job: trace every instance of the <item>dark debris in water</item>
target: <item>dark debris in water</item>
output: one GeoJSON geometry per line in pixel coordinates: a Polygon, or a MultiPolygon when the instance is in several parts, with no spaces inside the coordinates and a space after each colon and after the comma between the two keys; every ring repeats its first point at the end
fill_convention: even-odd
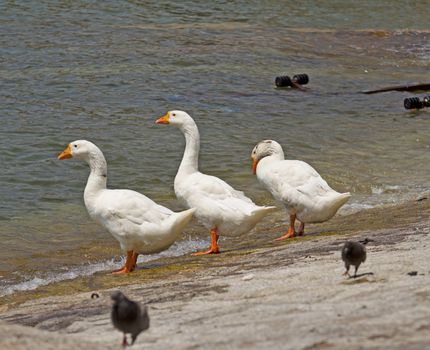
{"type": "Polygon", "coordinates": [[[413,271],[406,273],[410,276],[415,276],[419,273],[416,271],[413,271]]]}

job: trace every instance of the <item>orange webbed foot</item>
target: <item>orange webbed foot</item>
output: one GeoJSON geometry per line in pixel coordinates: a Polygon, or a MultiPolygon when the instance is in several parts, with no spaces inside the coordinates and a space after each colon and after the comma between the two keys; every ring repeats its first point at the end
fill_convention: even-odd
{"type": "Polygon", "coordinates": [[[291,238],[294,238],[296,236],[296,232],[294,230],[290,230],[290,228],[287,233],[284,235],[280,237],[275,239],[275,241],[279,241],[291,238]]]}
{"type": "MultiPolygon", "coordinates": [[[[288,230],[288,232],[284,235],[280,237],[275,239],[275,241],[279,241],[291,238],[293,238],[297,235],[295,231],[295,226],[294,226],[296,218],[296,216],[295,214],[291,214],[290,217],[290,224],[288,230]]],[[[304,229],[304,226],[303,227],[304,229]]]]}
{"type": "Polygon", "coordinates": [[[120,274],[129,273],[133,271],[134,270],[127,268],[125,265],[123,268],[116,270],[112,271],[111,274],[115,275],[120,274]]]}
{"type": "Polygon", "coordinates": [[[120,267],[122,268],[116,269],[110,272],[113,274],[117,272],[121,271],[126,268],[125,267],[125,266],[120,267]]]}
{"type": "Polygon", "coordinates": [[[193,256],[197,256],[213,254],[219,254],[220,252],[219,247],[217,242],[218,242],[219,235],[218,234],[218,230],[216,227],[211,229],[211,245],[208,251],[198,252],[192,254],[193,256]]]}
{"type": "Polygon", "coordinates": [[[209,250],[200,252],[193,253],[190,255],[194,256],[197,256],[213,254],[219,254],[220,252],[218,246],[217,248],[213,249],[215,248],[210,248],[209,250]]]}
{"type": "Polygon", "coordinates": [[[284,235],[275,239],[275,241],[279,241],[291,238],[294,238],[295,237],[295,233],[289,234],[291,233],[288,233],[284,235]]]}
{"type": "Polygon", "coordinates": [[[129,273],[133,271],[135,269],[136,265],[137,256],[136,252],[134,255],[133,251],[128,251],[126,260],[125,265],[121,268],[117,270],[112,271],[111,273],[114,274],[118,274],[129,273]]]}

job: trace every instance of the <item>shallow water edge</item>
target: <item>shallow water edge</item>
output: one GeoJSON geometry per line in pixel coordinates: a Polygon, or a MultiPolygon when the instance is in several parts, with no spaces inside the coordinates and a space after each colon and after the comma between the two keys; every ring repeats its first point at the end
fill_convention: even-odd
{"type": "Polygon", "coordinates": [[[222,253],[215,256],[195,257],[188,254],[177,257],[163,257],[140,264],[135,272],[127,275],[113,276],[107,271],[100,271],[91,275],[41,286],[34,291],[19,291],[11,295],[7,295],[0,298],[0,306],[2,311],[15,307],[27,301],[52,296],[68,295],[85,292],[94,292],[129,285],[139,285],[153,282],[159,280],[168,280],[180,274],[190,274],[210,268],[232,264],[237,260],[249,255],[251,260],[254,253],[269,248],[282,249],[289,245],[319,239],[325,236],[347,236],[385,229],[393,229],[400,230],[413,227],[417,223],[429,223],[430,215],[430,194],[422,196],[419,200],[410,201],[403,204],[374,208],[343,216],[337,216],[325,223],[307,226],[305,236],[282,242],[275,242],[274,238],[278,237],[286,228],[285,224],[280,222],[262,224],[258,229],[245,236],[225,239],[220,243],[222,253]]]}

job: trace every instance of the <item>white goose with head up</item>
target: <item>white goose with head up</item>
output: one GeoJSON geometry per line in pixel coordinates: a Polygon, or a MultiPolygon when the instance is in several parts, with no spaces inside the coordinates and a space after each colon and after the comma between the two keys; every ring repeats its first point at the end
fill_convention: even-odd
{"type": "Polygon", "coordinates": [[[318,223],[326,221],[335,215],[339,208],[347,202],[350,197],[350,193],[340,193],[332,189],[313,167],[305,162],[298,160],[285,160],[283,150],[281,146],[278,142],[271,140],[263,140],[256,145],[253,150],[251,156],[253,163],[253,172],[256,174],[259,181],[273,196],[277,200],[284,204],[290,216],[290,225],[287,233],[276,240],[281,240],[294,237],[296,235],[303,235],[305,223],[318,223]],[[294,225],[297,218],[301,223],[297,234],[294,225]]]}
{"type": "Polygon", "coordinates": [[[174,182],[175,195],[187,206],[196,208],[195,216],[211,232],[211,247],[206,251],[197,253],[194,255],[213,254],[219,253],[218,240],[220,234],[233,234],[240,235],[248,232],[265,216],[278,208],[267,206],[258,206],[242,192],[236,190],[220,178],[201,173],[198,168],[198,160],[200,145],[200,138],[197,126],[193,118],[183,111],[169,111],[167,114],[157,120],[156,124],[170,124],[180,129],[184,133],[186,144],[184,154],[174,182]]]}
{"type": "Polygon", "coordinates": [[[191,219],[195,209],[191,209],[176,213],[165,207],[159,205],[141,193],[125,189],[107,189],[107,163],[101,150],[94,144],[85,140],[78,140],[69,144],[65,150],[57,157],[61,160],[71,158],[85,161],[89,164],[90,172],[84,194],[84,202],[90,217],[106,228],[119,242],[122,250],[128,254],[124,267],[112,273],[127,273],[133,271],[139,254],[151,254],[160,252],[170,247],[179,237],[185,227],[191,219]]]}

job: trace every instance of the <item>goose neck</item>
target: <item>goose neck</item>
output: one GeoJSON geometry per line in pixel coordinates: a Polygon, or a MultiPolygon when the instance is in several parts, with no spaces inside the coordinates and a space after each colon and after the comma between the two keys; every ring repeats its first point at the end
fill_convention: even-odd
{"type": "Polygon", "coordinates": [[[185,137],[186,144],[185,149],[181,163],[179,168],[178,173],[192,173],[198,171],[198,161],[200,145],[200,138],[197,126],[192,124],[188,125],[182,126],[181,130],[185,137]]]}
{"type": "Polygon", "coordinates": [[[106,189],[107,179],[107,164],[105,159],[102,153],[95,152],[90,154],[87,160],[90,168],[90,173],[84,193],[84,197],[87,198],[91,197],[101,190],[106,189]]]}

